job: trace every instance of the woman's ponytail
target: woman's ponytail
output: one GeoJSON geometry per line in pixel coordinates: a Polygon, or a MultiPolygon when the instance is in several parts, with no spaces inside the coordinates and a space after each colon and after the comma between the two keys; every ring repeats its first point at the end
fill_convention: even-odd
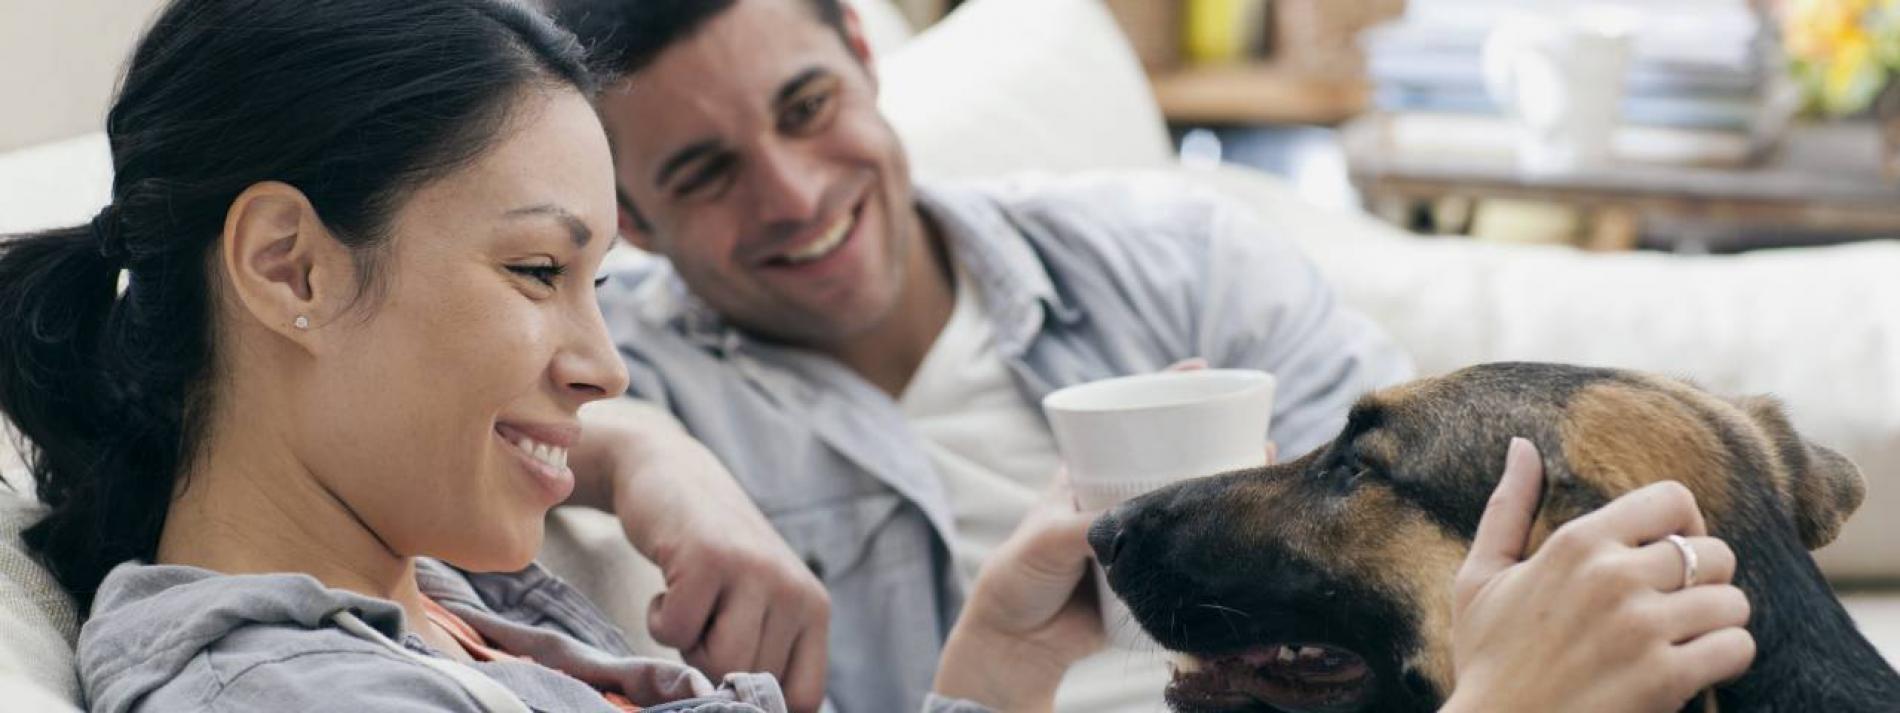
{"type": "Polygon", "coordinates": [[[163,523],[177,459],[175,418],[154,417],[149,404],[136,403],[143,390],[125,381],[125,333],[131,316],[119,296],[120,276],[127,253],[119,236],[117,214],[109,206],[91,224],[0,240],[0,365],[0,409],[27,440],[26,458],[38,498],[50,508],[48,516],[22,535],[56,577],[86,605],[111,563],[151,556],[163,523]]]}
{"type": "Polygon", "coordinates": [[[114,301],[119,269],[102,250],[91,225],[0,239],[0,363],[10,367],[0,371],[0,407],[35,447],[32,452],[36,472],[52,466],[64,470],[91,461],[92,447],[108,419],[97,397],[97,349],[114,301]]]}

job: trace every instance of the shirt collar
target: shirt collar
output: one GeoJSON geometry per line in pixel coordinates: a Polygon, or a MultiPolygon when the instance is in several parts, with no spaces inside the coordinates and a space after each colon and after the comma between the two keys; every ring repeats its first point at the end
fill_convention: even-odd
{"type": "Polygon", "coordinates": [[[1042,260],[1025,234],[1034,228],[1012,219],[995,197],[977,190],[920,186],[916,190],[919,208],[932,220],[949,246],[949,252],[977,286],[984,312],[996,326],[999,340],[1021,346],[1040,328],[1046,315],[1064,323],[1075,321],[1081,314],[1060,296],[1042,260]]]}

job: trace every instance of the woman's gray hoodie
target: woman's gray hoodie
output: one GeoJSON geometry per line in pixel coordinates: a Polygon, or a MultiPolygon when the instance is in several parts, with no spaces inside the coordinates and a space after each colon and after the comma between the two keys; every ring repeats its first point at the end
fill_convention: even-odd
{"type": "MultiPolygon", "coordinates": [[[[78,643],[79,672],[90,710],[105,713],[185,711],[465,711],[479,713],[487,710],[464,683],[438,669],[442,657],[403,626],[403,611],[394,603],[327,587],[305,574],[230,576],[192,567],[126,563],[113,570],[103,583],[78,643]],[[366,625],[353,633],[341,623],[352,616],[366,625]]],[[[777,683],[770,675],[735,675],[717,687],[696,671],[676,663],[632,656],[622,636],[583,596],[538,566],[510,574],[467,574],[432,560],[419,560],[417,577],[423,593],[466,621],[499,648],[527,659],[468,664],[534,711],[616,711],[596,689],[618,690],[649,711],[691,711],[695,713],[783,713],[785,706],[777,683]]]]}

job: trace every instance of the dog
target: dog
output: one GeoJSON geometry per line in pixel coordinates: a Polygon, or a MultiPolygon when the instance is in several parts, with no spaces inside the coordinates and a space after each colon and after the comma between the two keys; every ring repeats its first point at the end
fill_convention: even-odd
{"type": "Polygon", "coordinates": [[[1112,587],[1151,637],[1184,660],[1166,694],[1181,713],[1429,711],[1441,706],[1454,685],[1450,648],[1453,579],[1499,477],[1511,437],[1529,437],[1541,450],[1547,480],[1530,541],[1533,548],[1563,523],[1657,479],[1678,479],[1695,494],[1712,534],[1725,540],[1737,555],[1735,582],[1749,597],[1758,655],[1744,676],[1713,691],[1721,711],[1900,711],[1900,678],[1856,629],[1807,552],[1830,542],[1864,495],[1863,477],[1850,460],[1799,438],[1776,402],[1765,398],[1726,401],[1681,382],[1634,372],[1545,364],[1503,362],[1376,392],[1356,402],[1336,440],[1293,462],[1183,482],[1126,503],[1098,519],[1088,535],[1112,587]]]}

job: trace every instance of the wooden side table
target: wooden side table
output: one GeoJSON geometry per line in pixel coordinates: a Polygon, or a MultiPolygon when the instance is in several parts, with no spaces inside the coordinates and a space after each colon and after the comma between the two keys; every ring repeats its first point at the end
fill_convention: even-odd
{"type": "Polygon", "coordinates": [[[1577,244],[1593,249],[1627,249],[1641,246],[1688,252],[1729,252],[1762,247],[1821,244],[1900,236],[1900,187],[1882,176],[1879,130],[1867,123],[1800,124],[1792,128],[1781,143],[1752,165],[1727,167],[1649,164],[1625,161],[1605,168],[1558,175],[1526,175],[1518,171],[1508,138],[1485,145],[1402,137],[1393,117],[1375,114],[1358,118],[1341,132],[1351,177],[1371,211],[1406,227],[1420,227],[1418,217],[1447,212],[1455,225],[1437,225],[1441,232],[1457,232],[1460,207],[1501,200],[1570,207],[1578,216],[1577,244]]]}

